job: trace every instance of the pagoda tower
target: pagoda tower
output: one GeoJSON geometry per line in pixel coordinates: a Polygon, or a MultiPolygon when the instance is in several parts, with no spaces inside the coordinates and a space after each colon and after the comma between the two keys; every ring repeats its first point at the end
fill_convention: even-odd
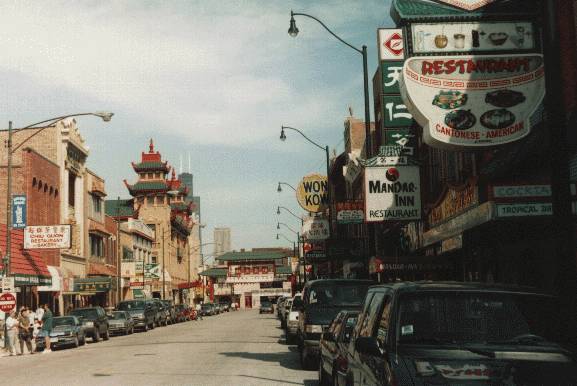
{"type": "Polygon", "coordinates": [[[188,282],[190,277],[188,257],[190,248],[188,240],[193,226],[192,213],[192,203],[187,204],[185,200],[189,189],[176,177],[174,169],[169,166],[167,161],[163,161],[160,152],[155,152],[153,140],[151,138],[148,152],[142,152],[140,162],[131,164],[138,177],[137,183],[131,184],[124,180],[125,185],[133,199],[133,209],[141,220],[154,230],[155,234],[152,256],[152,264],[158,264],[158,278],[152,278],[152,290],[153,296],[171,300],[177,303],[187,302],[185,289],[189,287],[188,282]]]}

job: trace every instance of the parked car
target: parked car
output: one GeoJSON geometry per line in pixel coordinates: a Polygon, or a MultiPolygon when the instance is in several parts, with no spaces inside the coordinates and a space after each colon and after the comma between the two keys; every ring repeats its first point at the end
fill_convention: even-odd
{"type": "Polygon", "coordinates": [[[273,314],[274,312],[272,303],[271,303],[267,301],[262,301],[259,310],[259,314],[266,313],[268,313],[273,314]]]}
{"type": "MultiPolygon", "coordinates": [[[[65,316],[61,317],[53,317],[53,329],[50,335],[50,343],[51,349],[67,346],[77,347],[86,343],[86,336],[84,328],[80,319],[75,316],[65,316]]],[[[43,351],[45,348],[45,331],[41,330],[35,340],[37,351],[43,351]]]]}
{"type": "Polygon", "coordinates": [[[339,373],[342,377],[347,372],[347,349],[349,345],[352,332],[357,320],[359,311],[340,311],[333,320],[327,331],[322,334],[320,342],[319,377],[319,385],[335,385],[338,381],[339,373]]]}
{"type": "Polygon", "coordinates": [[[208,303],[205,303],[201,305],[201,310],[202,316],[210,316],[214,315],[214,310],[212,306],[208,303]]]}
{"type": "Polygon", "coordinates": [[[168,314],[167,321],[170,325],[177,322],[176,317],[176,313],[175,306],[171,300],[161,300],[165,308],[165,312],[168,314]]]}
{"type": "Polygon", "coordinates": [[[103,307],[92,307],[73,309],[70,313],[70,315],[80,317],[86,336],[91,337],[93,342],[97,342],[101,339],[108,340],[110,336],[109,333],[109,322],[103,307]]]}
{"type": "Polygon", "coordinates": [[[120,302],[117,306],[117,310],[121,311],[125,311],[129,313],[133,320],[135,328],[145,330],[143,331],[148,331],[149,328],[154,328],[155,324],[156,312],[152,304],[144,300],[128,300],[120,302]]]}
{"type": "Polygon", "coordinates": [[[577,366],[575,354],[563,346],[573,331],[564,331],[558,299],[533,289],[518,287],[475,283],[435,282],[394,283],[372,287],[369,291],[358,319],[348,349],[346,378],[338,380],[340,384],[405,385],[448,384],[487,385],[577,385],[577,366]]]}
{"type": "Polygon", "coordinates": [[[292,344],[295,340],[297,336],[299,323],[298,322],[299,309],[302,307],[302,299],[300,294],[296,294],[293,298],[291,303],[291,307],[287,316],[285,335],[287,344],[292,344]]]}
{"type": "Polygon", "coordinates": [[[230,310],[230,304],[231,303],[222,301],[219,303],[224,313],[225,312],[229,312],[230,310]]]}
{"type": "Polygon", "coordinates": [[[132,317],[128,311],[114,311],[108,315],[109,323],[109,330],[111,334],[120,333],[124,335],[132,334],[134,331],[134,322],[132,317]]]}
{"type": "Polygon", "coordinates": [[[165,326],[167,325],[167,321],[168,315],[165,309],[164,305],[160,299],[155,298],[148,301],[152,304],[152,306],[156,313],[155,316],[155,325],[158,326],[165,326]]]}
{"type": "Polygon", "coordinates": [[[279,297],[277,300],[277,316],[280,321],[282,318],[282,311],[284,307],[284,302],[285,302],[287,298],[285,297],[279,297]]]}
{"type": "Polygon", "coordinates": [[[286,330],[287,322],[287,316],[292,304],[292,300],[293,299],[289,298],[283,304],[281,312],[281,327],[286,330]]]}
{"type": "Polygon", "coordinates": [[[340,310],[359,310],[362,304],[368,289],[372,282],[368,280],[342,279],[321,279],[307,282],[302,293],[302,306],[299,310],[299,325],[297,336],[301,365],[305,369],[318,369],[319,347],[321,335],[328,327],[340,310]]]}

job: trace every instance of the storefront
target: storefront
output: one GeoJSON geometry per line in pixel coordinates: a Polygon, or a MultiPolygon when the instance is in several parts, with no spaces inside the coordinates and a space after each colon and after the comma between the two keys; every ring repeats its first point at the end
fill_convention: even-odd
{"type": "Polygon", "coordinates": [[[114,281],[109,277],[94,277],[90,278],[76,278],[74,281],[74,292],[79,295],[80,306],[94,306],[109,307],[111,304],[108,299],[110,291],[114,289],[114,281]]]}

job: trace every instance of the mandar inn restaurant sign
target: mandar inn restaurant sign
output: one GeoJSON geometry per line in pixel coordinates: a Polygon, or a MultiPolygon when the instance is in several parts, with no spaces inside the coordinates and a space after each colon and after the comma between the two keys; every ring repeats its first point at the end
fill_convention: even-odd
{"type": "Polygon", "coordinates": [[[401,93],[412,115],[422,127],[424,141],[429,145],[450,149],[466,147],[480,147],[500,145],[518,140],[529,134],[532,126],[531,118],[543,101],[545,89],[543,56],[538,54],[521,55],[475,56],[414,57],[405,61],[401,83],[401,93]]]}

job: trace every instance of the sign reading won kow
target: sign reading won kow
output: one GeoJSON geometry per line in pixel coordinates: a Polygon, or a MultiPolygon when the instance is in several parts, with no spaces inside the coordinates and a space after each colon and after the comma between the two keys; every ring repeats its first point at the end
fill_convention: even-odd
{"type": "Polygon", "coordinates": [[[328,198],[327,194],[328,190],[328,177],[317,174],[311,174],[304,177],[303,178],[298,186],[296,194],[298,202],[303,209],[309,212],[321,212],[328,206],[328,198]]]}

